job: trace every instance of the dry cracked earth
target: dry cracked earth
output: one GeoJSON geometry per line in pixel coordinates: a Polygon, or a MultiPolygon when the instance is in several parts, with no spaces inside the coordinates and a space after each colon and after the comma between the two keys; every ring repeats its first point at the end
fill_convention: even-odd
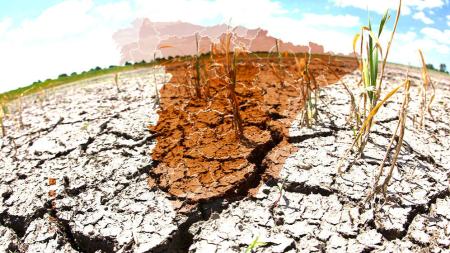
{"type": "MultiPolygon", "coordinates": [[[[400,94],[381,109],[363,158],[359,159],[341,175],[337,173],[337,163],[352,141],[353,132],[346,123],[349,112],[349,99],[340,83],[322,89],[319,107],[320,121],[311,128],[300,128],[296,120],[289,131],[289,142],[299,149],[293,153],[269,152],[267,158],[278,162],[277,156],[288,156],[281,171],[280,180],[264,182],[255,195],[236,198],[205,201],[190,209],[183,209],[165,192],[147,187],[147,177],[156,164],[151,159],[151,151],[157,139],[148,132],[147,125],[156,125],[158,118],[155,103],[155,82],[159,89],[170,77],[162,68],[141,70],[122,74],[118,93],[111,76],[66,86],[49,92],[24,99],[22,117],[23,128],[19,128],[19,115],[11,104],[11,115],[5,121],[7,136],[0,139],[0,252],[243,252],[256,237],[266,245],[256,248],[258,252],[450,252],[450,115],[450,79],[435,78],[437,89],[433,110],[434,120],[427,114],[425,128],[421,129],[412,125],[419,106],[417,87],[420,82],[419,73],[411,73],[412,91],[404,144],[386,198],[377,198],[368,204],[363,201],[370,190],[390,136],[398,121],[397,111],[400,107],[400,94]]],[[[404,78],[405,69],[391,67],[387,72],[387,84],[399,84],[404,78]]],[[[356,72],[342,78],[348,84],[354,84],[357,77],[356,72]]]]}

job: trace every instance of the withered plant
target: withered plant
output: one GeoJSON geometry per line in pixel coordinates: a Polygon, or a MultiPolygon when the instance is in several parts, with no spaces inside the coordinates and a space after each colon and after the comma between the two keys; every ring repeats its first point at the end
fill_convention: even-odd
{"type": "Polygon", "coordinates": [[[328,67],[327,70],[330,73],[339,80],[340,84],[342,85],[349,96],[350,98],[350,105],[349,116],[346,122],[352,125],[351,128],[354,129],[359,129],[362,123],[361,120],[361,115],[360,115],[355,96],[354,95],[347,84],[341,79],[333,68],[328,67]]]}
{"type": "Polygon", "coordinates": [[[305,57],[299,59],[295,54],[294,56],[296,64],[297,72],[299,76],[300,87],[301,91],[301,96],[302,106],[300,115],[301,126],[311,127],[312,124],[317,120],[318,116],[317,105],[319,97],[319,88],[317,84],[316,80],[313,74],[309,68],[311,61],[311,54],[305,54],[305,57]]]}
{"type": "Polygon", "coordinates": [[[227,98],[232,109],[233,117],[233,127],[237,136],[240,140],[244,140],[244,132],[242,119],[240,115],[240,104],[236,92],[238,64],[238,58],[240,54],[245,54],[245,50],[238,47],[234,47],[234,52],[232,52],[232,41],[234,33],[228,30],[224,38],[222,38],[219,45],[221,47],[212,46],[211,51],[211,62],[209,69],[214,73],[213,77],[225,86],[227,91],[227,98]],[[219,53],[222,53],[224,59],[222,64],[219,60],[220,58],[219,53]]]}
{"type": "Polygon", "coordinates": [[[44,102],[46,97],[46,93],[45,89],[41,88],[40,88],[38,93],[37,96],[38,102],[39,100],[39,105],[41,109],[42,110],[44,106],[44,102]]]}
{"type": "Polygon", "coordinates": [[[159,105],[160,107],[160,100],[158,88],[158,82],[156,76],[155,70],[153,68],[153,77],[155,93],[156,100],[155,98],[154,108],[158,107],[159,105]]]}
{"type": "Polygon", "coordinates": [[[119,82],[119,73],[115,73],[114,78],[114,82],[116,87],[117,93],[120,93],[119,82]]]}
{"type": "Polygon", "coordinates": [[[193,82],[192,83],[193,78],[192,73],[192,66],[190,63],[185,66],[184,79],[184,81],[187,93],[188,94],[192,97],[195,97],[195,89],[194,87],[194,92],[192,92],[193,82]]]}
{"type": "Polygon", "coordinates": [[[386,152],[382,162],[378,169],[379,171],[375,179],[372,192],[368,194],[367,200],[369,200],[379,193],[384,193],[382,194],[386,196],[387,188],[392,178],[393,172],[396,166],[397,161],[403,144],[403,140],[404,136],[407,117],[408,107],[410,99],[410,82],[408,78],[407,78],[403,85],[403,89],[404,91],[402,105],[399,111],[398,116],[399,120],[397,125],[395,129],[392,134],[390,141],[386,148],[386,152]],[[389,164],[389,170],[382,184],[379,184],[381,178],[384,172],[386,161],[387,163],[390,156],[391,158],[389,164]],[[393,156],[390,152],[394,151],[393,156]]]}
{"type": "Polygon", "coordinates": [[[278,195],[276,199],[273,203],[270,208],[272,212],[278,207],[281,200],[285,191],[285,183],[286,179],[282,179],[280,183],[277,183],[276,187],[278,191],[278,195]]]}
{"type": "MultiPolygon", "coordinates": [[[[355,136],[354,140],[351,146],[346,152],[340,161],[339,160],[338,169],[339,173],[343,172],[341,170],[345,160],[344,159],[350,158],[350,154],[353,149],[357,144],[362,142],[365,135],[363,134],[370,132],[370,130],[372,126],[374,118],[378,112],[381,107],[382,106],[405,85],[399,85],[388,93],[381,101],[374,106],[374,107],[369,113],[363,122],[360,129],[359,130],[355,136]]],[[[356,154],[360,155],[360,152],[356,154]]]]}
{"type": "Polygon", "coordinates": [[[4,110],[4,101],[2,100],[0,100],[0,126],[2,134],[2,137],[6,137],[6,129],[3,122],[3,119],[5,115],[4,110]]]}
{"type": "Polygon", "coordinates": [[[195,69],[194,80],[195,94],[197,98],[201,98],[201,62],[199,48],[199,44],[198,35],[196,32],[195,36],[196,44],[196,54],[194,57],[194,61],[193,65],[195,69]]]}
{"type": "Polygon", "coordinates": [[[421,61],[422,66],[421,70],[422,74],[422,85],[419,86],[420,106],[419,111],[419,115],[414,116],[415,120],[418,116],[418,123],[420,128],[423,128],[425,124],[424,120],[426,112],[428,112],[431,118],[434,118],[432,114],[432,104],[434,100],[435,96],[435,87],[433,82],[432,82],[427,70],[426,63],[425,59],[421,50],[419,49],[419,53],[421,61]],[[428,94],[431,88],[431,95],[428,100],[428,94]]]}
{"type": "Polygon", "coordinates": [[[380,97],[383,84],[383,79],[385,67],[390,49],[396,30],[401,12],[402,0],[400,0],[392,33],[386,49],[386,52],[383,56],[383,50],[379,40],[385,25],[390,17],[387,11],[380,22],[377,34],[374,34],[370,20],[368,26],[361,27],[361,34],[356,34],[353,43],[354,54],[356,55],[356,45],[358,40],[360,40],[360,53],[362,56],[359,62],[359,69],[361,72],[361,78],[363,86],[362,99],[361,97],[362,105],[358,106],[360,116],[355,118],[358,122],[354,125],[359,125],[360,121],[363,121],[359,130],[356,134],[352,144],[340,161],[338,165],[338,170],[341,174],[343,165],[345,159],[349,159],[349,155],[356,146],[356,158],[361,156],[368,141],[375,116],[381,106],[404,85],[400,85],[389,92],[381,102],[378,101],[380,97]],[[380,54],[383,59],[380,74],[378,69],[380,54]]]}
{"type": "Polygon", "coordinates": [[[233,125],[235,129],[237,136],[241,139],[244,137],[242,120],[240,115],[239,108],[239,103],[238,99],[236,95],[237,75],[237,56],[241,53],[240,49],[236,47],[233,53],[231,53],[231,48],[232,33],[227,32],[226,36],[225,45],[225,62],[226,80],[228,92],[228,98],[230,102],[232,108],[233,114],[233,125]]]}
{"type": "Polygon", "coordinates": [[[287,73],[286,68],[283,63],[283,55],[280,51],[279,40],[277,39],[275,39],[275,45],[276,55],[278,62],[278,63],[276,66],[274,63],[270,63],[270,66],[273,73],[278,80],[281,87],[285,87],[285,81],[287,73]]]}
{"type": "Polygon", "coordinates": [[[209,74],[210,64],[206,63],[202,65],[201,72],[203,80],[203,86],[202,84],[203,89],[203,93],[205,97],[206,100],[211,99],[210,82],[209,74]]]}

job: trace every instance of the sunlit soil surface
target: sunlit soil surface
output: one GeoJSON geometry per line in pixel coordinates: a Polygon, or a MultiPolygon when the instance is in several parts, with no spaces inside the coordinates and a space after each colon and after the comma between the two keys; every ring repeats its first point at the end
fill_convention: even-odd
{"type": "MultiPolygon", "coordinates": [[[[189,84],[189,62],[176,62],[165,65],[166,71],[173,76],[169,83],[165,84],[161,90],[161,106],[158,124],[149,128],[157,135],[157,143],[151,158],[159,164],[151,173],[149,184],[161,188],[177,198],[192,202],[225,196],[247,194],[249,190],[258,186],[262,178],[277,177],[284,161],[295,148],[287,142],[288,130],[302,106],[300,76],[293,57],[283,58],[282,63],[285,69],[282,82],[275,73],[271,65],[278,66],[278,58],[243,59],[238,65],[236,93],[238,97],[240,112],[243,122],[244,138],[239,139],[234,131],[232,108],[228,99],[226,86],[216,77],[202,80],[202,98],[197,98],[194,93],[194,87],[189,84]],[[269,159],[263,159],[270,153],[269,159]]],[[[323,56],[313,56],[309,70],[321,87],[335,82],[342,76],[356,70],[355,59],[323,56]]]]}

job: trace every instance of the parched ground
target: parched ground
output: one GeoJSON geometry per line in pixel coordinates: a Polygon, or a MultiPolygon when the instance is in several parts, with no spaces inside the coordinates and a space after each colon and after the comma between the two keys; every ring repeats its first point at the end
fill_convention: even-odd
{"type": "MultiPolygon", "coordinates": [[[[111,76],[75,84],[29,98],[24,98],[21,130],[16,105],[11,105],[11,116],[5,120],[7,137],[0,139],[0,252],[243,252],[256,237],[266,245],[257,248],[257,252],[428,252],[450,252],[450,115],[450,79],[436,77],[437,92],[433,108],[434,119],[427,115],[424,129],[412,126],[419,103],[417,84],[421,84],[418,73],[409,73],[413,84],[405,140],[386,199],[378,198],[370,203],[364,203],[384,154],[384,149],[398,120],[397,112],[400,107],[400,94],[381,109],[364,156],[342,174],[337,174],[337,162],[352,142],[353,132],[346,123],[349,112],[349,98],[340,84],[331,85],[321,89],[319,108],[320,121],[311,128],[300,128],[295,116],[284,115],[283,96],[277,100],[266,100],[279,105],[261,109],[265,113],[249,112],[275,124],[250,123],[245,128],[256,127],[270,139],[275,128],[283,138],[264,146],[263,156],[253,161],[250,155],[255,146],[236,153],[247,173],[239,172],[233,187],[213,188],[213,192],[176,184],[193,182],[194,176],[184,181],[170,173],[164,150],[171,142],[178,143],[172,132],[162,132],[157,119],[166,116],[156,107],[155,83],[159,89],[177,73],[165,73],[163,68],[141,70],[122,74],[118,92],[111,76]],[[161,147],[160,137],[165,134],[172,137],[161,147]],[[280,127],[277,121],[290,123],[287,127],[280,127]],[[258,189],[255,184],[255,178],[263,182],[258,189]],[[246,179],[252,179],[252,185],[245,185],[246,179]]],[[[392,67],[386,73],[388,85],[395,85],[403,81],[406,70],[392,67]]],[[[163,109],[167,108],[163,101],[169,94],[182,100],[182,94],[171,91],[169,86],[161,90],[163,109]]],[[[352,87],[358,78],[355,72],[344,76],[343,81],[352,87]]],[[[205,122],[202,126],[221,125],[228,126],[225,116],[220,123],[205,122]]],[[[206,176],[201,186],[213,187],[216,183],[206,176]]],[[[183,157],[204,162],[192,151],[183,157]]],[[[216,164],[227,161],[214,158],[216,164]]],[[[187,111],[198,108],[194,103],[187,111]]],[[[197,139],[195,147],[202,148],[197,139]]]]}

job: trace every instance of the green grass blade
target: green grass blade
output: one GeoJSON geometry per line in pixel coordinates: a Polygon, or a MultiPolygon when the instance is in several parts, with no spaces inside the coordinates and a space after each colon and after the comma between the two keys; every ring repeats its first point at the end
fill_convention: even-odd
{"type": "Polygon", "coordinates": [[[375,49],[372,53],[372,55],[371,60],[372,60],[370,68],[371,68],[371,81],[370,85],[371,87],[371,91],[369,92],[369,96],[372,101],[373,101],[374,97],[374,93],[376,85],[378,70],[378,50],[375,49]]]}
{"type": "Polygon", "coordinates": [[[370,84],[370,76],[368,68],[368,63],[366,59],[363,59],[363,69],[364,83],[365,87],[368,87],[370,84]]]}
{"type": "Polygon", "coordinates": [[[379,30],[378,35],[378,37],[380,37],[384,27],[387,21],[390,19],[389,11],[388,9],[382,18],[380,22],[379,30]]]}

